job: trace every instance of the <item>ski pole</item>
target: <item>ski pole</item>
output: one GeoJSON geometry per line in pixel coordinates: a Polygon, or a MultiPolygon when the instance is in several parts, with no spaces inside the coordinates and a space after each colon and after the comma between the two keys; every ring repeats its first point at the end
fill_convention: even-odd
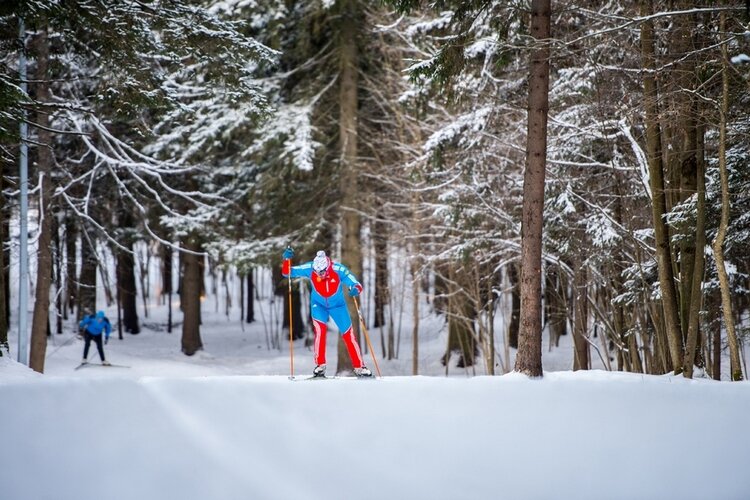
{"type": "Polygon", "coordinates": [[[367,345],[372,357],[379,378],[383,378],[382,377],[370,340],[369,335],[362,316],[357,298],[358,297],[353,297],[355,305],[363,333],[364,333],[367,345]]]}
{"type": "Polygon", "coordinates": [[[294,379],[294,365],[293,342],[293,328],[292,305],[291,270],[288,279],[288,290],[289,312],[289,330],[290,352],[290,370],[291,374],[290,378],[294,379]]]}

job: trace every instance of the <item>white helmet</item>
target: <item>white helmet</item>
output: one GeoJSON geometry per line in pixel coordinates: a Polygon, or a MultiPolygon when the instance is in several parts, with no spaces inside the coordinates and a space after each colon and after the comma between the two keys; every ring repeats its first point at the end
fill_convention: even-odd
{"type": "Polygon", "coordinates": [[[321,250],[317,252],[315,257],[313,261],[313,269],[316,273],[320,275],[324,275],[327,271],[331,265],[331,259],[326,255],[325,251],[321,250]]]}

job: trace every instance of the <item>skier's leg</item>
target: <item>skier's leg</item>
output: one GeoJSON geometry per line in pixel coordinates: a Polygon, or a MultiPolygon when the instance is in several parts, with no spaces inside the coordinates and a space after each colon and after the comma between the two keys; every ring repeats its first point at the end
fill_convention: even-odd
{"type": "Polygon", "coordinates": [[[326,342],[327,324],[313,318],[313,325],[315,332],[314,355],[314,360],[316,365],[326,365],[326,342]]]}
{"type": "Polygon", "coordinates": [[[102,341],[102,334],[95,336],[94,339],[101,361],[104,362],[105,360],[102,341]]]}
{"type": "Polygon", "coordinates": [[[84,342],[85,342],[84,346],[83,359],[86,360],[88,356],[88,352],[90,347],[91,337],[91,335],[87,330],[84,334],[84,342]]]}
{"type": "Polygon", "coordinates": [[[331,316],[340,331],[352,362],[352,366],[356,369],[364,366],[364,363],[359,345],[353,331],[351,320],[348,310],[345,305],[341,307],[335,308],[330,311],[331,316]]]}
{"type": "Polygon", "coordinates": [[[364,363],[359,345],[353,331],[353,328],[350,327],[344,334],[342,338],[345,343],[351,359],[353,368],[357,369],[363,367],[364,363]]]}
{"type": "Polygon", "coordinates": [[[316,365],[326,365],[326,342],[327,324],[329,317],[328,311],[323,307],[317,304],[313,303],[311,307],[311,315],[313,319],[313,326],[315,331],[314,360],[316,365]]]}

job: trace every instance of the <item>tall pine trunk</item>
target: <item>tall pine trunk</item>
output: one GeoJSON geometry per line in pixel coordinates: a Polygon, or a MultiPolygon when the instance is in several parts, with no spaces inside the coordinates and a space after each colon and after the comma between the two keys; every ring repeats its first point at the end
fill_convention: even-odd
{"type": "Polygon", "coordinates": [[[65,228],[64,232],[65,244],[65,284],[64,319],[68,319],[68,314],[75,312],[76,298],[76,240],[77,236],[75,219],[66,211],[65,218],[65,228]]]}
{"type": "Polygon", "coordinates": [[[706,243],[706,214],[705,167],[703,145],[703,127],[699,126],[696,131],[697,141],[696,163],[697,167],[697,216],[695,234],[695,248],[694,269],[692,274],[691,291],[691,298],[689,310],[689,317],[684,362],[684,377],[692,378],[695,361],[698,351],[698,343],[700,331],[700,313],[703,301],[702,285],[705,265],[704,250],[706,243]]]}
{"type": "Polygon", "coordinates": [[[507,339],[509,347],[516,349],[518,348],[518,339],[520,324],[520,310],[521,304],[519,266],[515,263],[510,263],[507,268],[508,270],[508,278],[510,283],[511,303],[511,316],[508,325],[507,339]]]}
{"type": "MultiPolygon", "coordinates": [[[[360,239],[361,221],[358,212],[359,191],[357,170],[358,138],[357,124],[358,120],[358,43],[357,34],[362,22],[358,0],[340,0],[339,39],[338,51],[339,57],[339,137],[340,181],[341,203],[343,210],[341,217],[341,260],[358,279],[362,280],[362,252],[360,239]]],[[[337,373],[350,370],[352,365],[345,345],[339,337],[337,373]]],[[[360,338],[359,323],[356,319],[357,313],[353,301],[348,301],[349,314],[353,319],[352,324],[356,337],[360,338]]]]}
{"type": "Polygon", "coordinates": [[[379,220],[372,223],[372,236],[374,252],[375,270],[374,305],[374,315],[373,328],[381,327],[385,326],[385,311],[389,301],[388,292],[388,267],[387,240],[385,227],[385,223],[379,220]]]}
{"type": "Polygon", "coordinates": [[[248,323],[251,323],[255,321],[254,299],[255,287],[253,273],[253,268],[248,269],[247,278],[247,295],[246,300],[247,308],[245,321],[248,323]]]}
{"type": "Polygon", "coordinates": [[[469,294],[472,285],[468,282],[470,275],[466,268],[459,263],[451,263],[449,284],[450,290],[448,297],[447,317],[448,325],[448,344],[442,362],[447,371],[452,353],[459,353],[459,359],[456,365],[460,368],[474,366],[477,353],[477,348],[474,331],[477,310],[469,294]]]}
{"type": "Polygon", "coordinates": [[[52,233],[54,241],[54,260],[55,296],[55,304],[56,334],[63,334],[63,318],[65,306],[64,305],[63,282],[62,269],[64,261],[63,252],[63,242],[61,235],[60,220],[55,217],[53,220],[53,226],[52,233]]]}
{"type": "Polygon", "coordinates": [[[167,332],[172,333],[172,304],[173,282],[173,248],[169,245],[162,244],[162,281],[163,285],[162,294],[165,300],[167,307],[167,332]]]}
{"type": "MultiPolygon", "coordinates": [[[[719,144],[719,167],[721,190],[721,215],[720,224],[712,245],[720,286],[722,311],[730,353],[730,378],[734,381],[739,381],[743,379],[742,367],[740,362],[739,345],[732,312],[731,293],[729,282],[724,260],[723,247],[729,221],[730,202],[726,152],[726,133],[729,108],[729,66],[727,45],[725,41],[721,47],[722,59],[722,95],[719,144]]],[[[726,14],[721,12],[720,32],[725,34],[726,14]]]]}
{"type": "MultiPolygon", "coordinates": [[[[10,287],[10,245],[4,245],[1,251],[4,264],[2,271],[3,290],[4,312],[4,319],[6,327],[6,335],[7,333],[7,329],[10,328],[10,294],[11,296],[10,287]]],[[[4,241],[9,237],[10,231],[9,223],[10,219],[9,206],[5,203],[3,210],[4,210],[2,218],[2,232],[5,238],[0,241],[4,241]]]]}
{"type": "MultiPolygon", "coordinates": [[[[419,375],[419,317],[420,319],[419,309],[420,278],[418,270],[418,266],[416,258],[412,258],[410,262],[412,281],[412,307],[413,319],[412,342],[412,375],[419,375]]],[[[415,242],[412,246],[412,256],[418,256],[419,247],[415,242]]]]}
{"type": "Polygon", "coordinates": [[[83,317],[85,312],[91,313],[95,312],[96,306],[96,290],[97,258],[95,252],[96,241],[92,238],[91,234],[84,233],[81,244],[81,268],[78,280],[77,301],[78,307],[77,322],[83,317]]]}
{"type": "Polygon", "coordinates": [[[589,344],[587,340],[588,316],[588,298],[587,273],[584,265],[580,265],[575,268],[573,299],[574,308],[573,315],[574,364],[574,370],[586,370],[590,368],[589,344]]]}
{"type": "Polygon", "coordinates": [[[128,251],[119,250],[117,254],[117,284],[120,300],[120,305],[122,312],[122,318],[124,330],[129,333],[136,334],[140,333],[136,298],[137,292],[135,274],[135,268],[133,248],[133,217],[129,212],[121,210],[119,221],[120,230],[122,235],[120,244],[128,251]]]}
{"type": "MultiPolygon", "coordinates": [[[[667,211],[664,183],[664,173],[661,143],[662,139],[659,118],[658,93],[655,75],[656,68],[654,31],[652,20],[647,20],[641,24],[641,45],[644,73],[643,81],[647,150],[650,186],[652,194],[652,215],[655,233],[657,262],[665,329],[670,354],[671,368],[678,372],[682,370],[682,337],[680,327],[671,253],[670,248],[669,229],[663,218],[667,211]]],[[[642,15],[646,16],[651,14],[651,0],[644,0],[642,15]]]]}
{"type": "Polygon", "coordinates": [[[184,238],[183,246],[186,251],[182,253],[184,269],[181,290],[181,303],[183,311],[183,323],[181,344],[182,352],[189,356],[194,354],[203,347],[200,332],[200,318],[202,278],[202,267],[200,263],[202,257],[196,254],[201,251],[197,236],[191,233],[184,238]]]}
{"type": "MultiPolygon", "coordinates": [[[[696,129],[696,107],[691,93],[695,87],[696,62],[693,35],[695,20],[693,15],[682,15],[675,18],[674,27],[670,33],[670,49],[674,62],[672,72],[674,76],[668,80],[673,84],[675,108],[673,123],[675,131],[671,147],[673,154],[677,180],[679,184],[678,201],[682,204],[697,192],[696,129]]],[[[688,223],[678,224],[678,230],[682,235],[679,246],[679,271],[680,327],[683,341],[687,343],[690,311],[693,300],[693,273],[696,268],[694,264],[696,250],[695,231],[688,223]]],[[[695,4],[691,0],[679,0],[678,7],[682,10],[688,10],[695,4]]]]}
{"type": "Polygon", "coordinates": [[[0,248],[0,357],[9,354],[8,329],[9,324],[8,307],[8,291],[6,287],[7,279],[5,263],[7,262],[5,243],[8,239],[8,207],[6,203],[6,198],[4,194],[4,178],[5,162],[0,162],[0,242],[2,242],[2,248],[0,248]]]}
{"type": "Polygon", "coordinates": [[[516,356],[515,370],[533,377],[542,377],[541,271],[543,216],[547,143],[547,124],[549,103],[550,27],[551,9],[550,0],[532,0],[530,33],[535,43],[530,63],[526,160],[523,189],[521,263],[521,306],[519,340],[519,348],[516,356]]]}
{"type": "MultiPolygon", "coordinates": [[[[52,251],[51,247],[52,217],[50,200],[52,193],[50,177],[53,163],[52,136],[48,130],[50,122],[47,111],[41,111],[37,115],[39,145],[37,158],[38,174],[41,180],[41,191],[39,195],[39,216],[40,220],[37,257],[37,277],[31,331],[31,342],[29,367],[43,374],[46,351],[49,316],[50,292],[52,273],[52,251]]],[[[36,87],[36,99],[41,103],[48,103],[50,99],[48,72],[49,46],[47,35],[47,26],[42,26],[33,42],[37,58],[36,87]]]]}

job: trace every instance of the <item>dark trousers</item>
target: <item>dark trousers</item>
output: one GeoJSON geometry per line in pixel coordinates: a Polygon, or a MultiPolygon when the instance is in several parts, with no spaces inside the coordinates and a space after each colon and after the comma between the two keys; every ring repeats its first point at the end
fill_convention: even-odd
{"type": "Polygon", "coordinates": [[[103,348],[102,338],[102,334],[97,335],[93,335],[89,332],[87,330],[84,334],[85,345],[84,350],[83,357],[85,360],[88,356],[89,347],[92,340],[96,343],[96,345],[101,361],[104,361],[105,359],[103,348]]]}

